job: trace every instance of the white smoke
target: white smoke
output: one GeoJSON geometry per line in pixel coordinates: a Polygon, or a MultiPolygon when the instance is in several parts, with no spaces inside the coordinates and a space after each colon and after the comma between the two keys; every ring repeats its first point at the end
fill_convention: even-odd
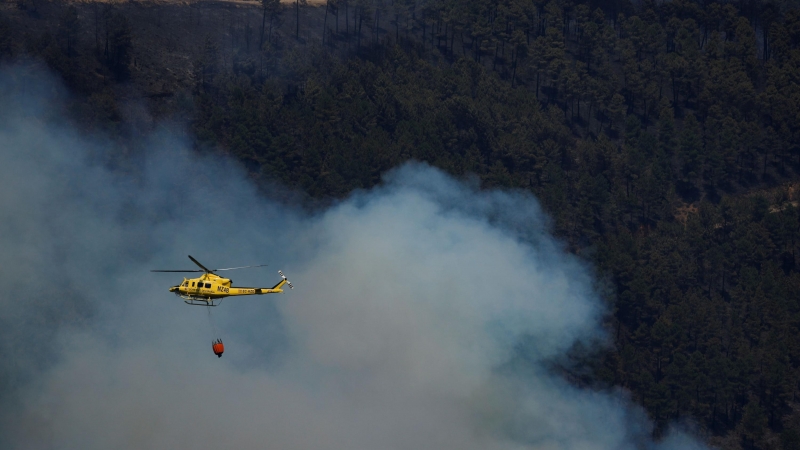
{"type": "Polygon", "coordinates": [[[481,191],[474,182],[460,182],[424,164],[408,164],[388,174],[380,187],[356,193],[324,211],[310,212],[259,195],[233,161],[192,153],[175,133],[161,132],[148,137],[142,157],[116,158],[123,146],[100,137],[87,138],[57,116],[59,87],[40,73],[22,94],[19,80],[32,75],[17,66],[0,72],[0,154],[6,171],[0,182],[0,264],[3,269],[0,325],[3,329],[0,446],[7,448],[49,448],[492,449],[569,449],[704,448],[683,433],[654,444],[645,415],[621,393],[600,393],[575,388],[545,369],[545,363],[580,342],[589,347],[605,339],[600,323],[604,310],[592,290],[589,270],[548,235],[548,222],[535,199],[524,192],[481,191]],[[297,288],[286,295],[228,299],[208,317],[207,308],[188,306],[166,291],[181,275],[149,273],[150,269],[193,269],[187,253],[216,268],[269,262],[269,270],[243,270],[232,274],[236,285],[272,286],[281,268],[297,288]],[[518,371],[507,365],[524,340],[527,370],[518,371]],[[227,344],[221,360],[210,352],[215,329],[227,344]],[[124,161],[111,170],[108,161],[124,161]]]}

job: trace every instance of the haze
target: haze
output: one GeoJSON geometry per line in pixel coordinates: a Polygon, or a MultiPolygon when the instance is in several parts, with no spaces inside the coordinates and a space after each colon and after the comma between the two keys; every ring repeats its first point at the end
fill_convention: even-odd
{"type": "Polygon", "coordinates": [[[495,449],[517,448],[558,449],[701,448],[692,438],[676,432],[660,443],[651,442],[647,418],[622,392],[603,393],[577,389],[546,370],[544,363],[558,357],[576,343],[603,345],[602,304],[592,291],[591,270],[548,235],[547,219],[532,196],[517,192],[485,191],[424,165],[410,163],[387,174],[380,188],[356,193],[327,209],[311,212],[294,207],[280,191],[259,195],[235,164],[221,157],[192,154],[178,132],[165,128],[135,143],[112,143],[99,136],[84,136],[55,112],[65,94],[48,76],[11,67],[0,72],[0,151],[5,167],[0,185],[0,261],[3,271],[0,324],[3,328],[0,445],[5,448],[42,448],[495,449]],[[234,284],[270,286],[279,280],[276,271],[281,268],[297,288],[288,294],[226,300],[216,309],[188,306],[166,290],[180,281],[180,274],[153,274],[150,269],[192,269],[187,253],[212,267],[268,263],[269,268],[234,272],[234,284]],[[215,337],[223,338],[227,352],[218,360],[209,346],[215,337]],[[524,340],[525,370],[511,363],[524,340]],[[146,148],[141,156],[116,158],[132,148],[146,148]]]}

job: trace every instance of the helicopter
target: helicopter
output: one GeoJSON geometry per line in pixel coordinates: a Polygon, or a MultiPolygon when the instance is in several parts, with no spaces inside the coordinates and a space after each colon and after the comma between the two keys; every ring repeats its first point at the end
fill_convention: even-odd
{"type": "Polygon", "coordinates": [[[259,295],[278,293],[283,293],[282,286],[287,285],[293,290],[293,286],[280,270],[278,272],[282,280],[270,288],[242,287],[233,287],[231,279],[219,276],[215,272],[257,267],[263,267],[267,265],[246,266],[220,269],[208,269],[189,254],[188,258],[202,270],[151,270],[151,272],[163,272],[180,273],[203,272],[199,278],[184,278],[181,284],[170,287],[169,291],[184,299],[185,304],[204,306],[217,306],[221,299],[232,296],[259,295]]]}

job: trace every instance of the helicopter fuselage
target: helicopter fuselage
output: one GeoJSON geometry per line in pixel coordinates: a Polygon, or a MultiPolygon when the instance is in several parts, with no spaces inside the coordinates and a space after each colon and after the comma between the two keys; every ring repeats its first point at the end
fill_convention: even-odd
{"type": "Polygon", "coordinates": [[[197,300],[206,299],[217,299],[232,296],[257,295],[276,293],[283,293],[282,286],[288,282],[284,279],[271,288],[247,287],[232,287],[230,279],[221,277],[212,273],[206,273],[200,277],[189,279],[185,278],[181,284],[172,287],[168,290],[185,298],[190,297],[197,300]]]}

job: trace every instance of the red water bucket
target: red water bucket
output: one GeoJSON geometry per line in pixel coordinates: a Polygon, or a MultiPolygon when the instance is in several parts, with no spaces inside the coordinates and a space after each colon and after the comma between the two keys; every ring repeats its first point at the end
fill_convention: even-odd
{"type": "Polygon", "coordinates": [[[212,349],[215,355],[219,357],[221,357],[224,351],[224,345],[221,340],[218,340],[212,343],[212,349]]]}

